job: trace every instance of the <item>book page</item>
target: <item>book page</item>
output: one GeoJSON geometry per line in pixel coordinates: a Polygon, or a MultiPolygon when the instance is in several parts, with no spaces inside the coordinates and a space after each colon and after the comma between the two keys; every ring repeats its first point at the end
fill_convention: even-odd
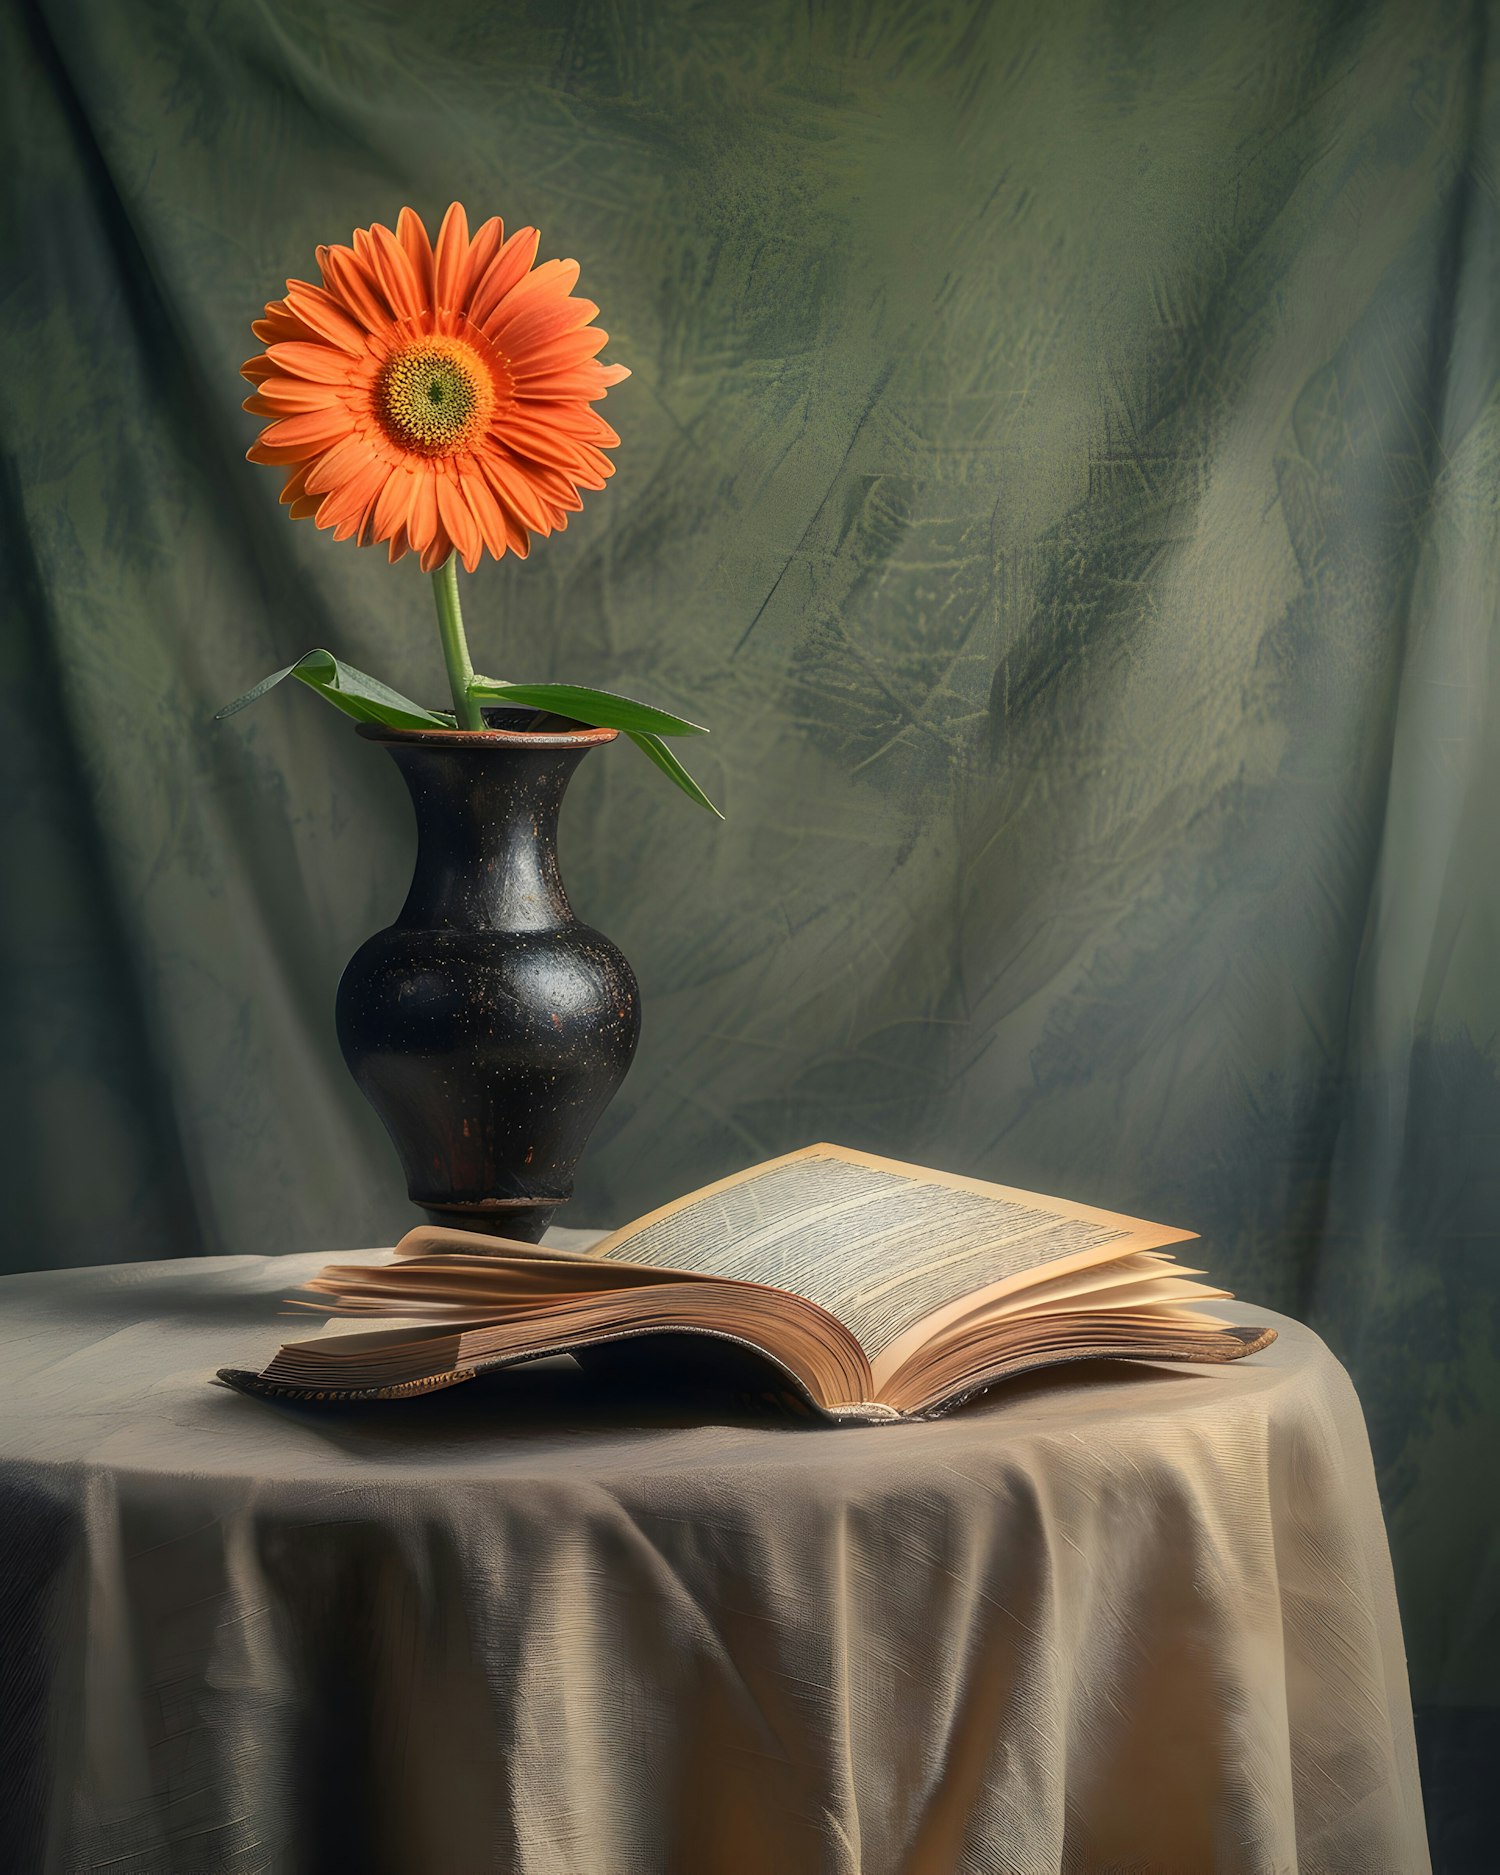
{"type": "Polygon", "coordinates": [[[979,1290],[1004,1292],[1038,1278],[1189,1238],[1193,1233],[977,1180],[928,1170],[830,1145],[817,1145],[736,1174],[642,1218],[606,1239],[595,1255],[640,1265],[691,1270],[788,1289],[817,1303],[849,1328],[872,1358],[936,1311],[979,1290]]]}

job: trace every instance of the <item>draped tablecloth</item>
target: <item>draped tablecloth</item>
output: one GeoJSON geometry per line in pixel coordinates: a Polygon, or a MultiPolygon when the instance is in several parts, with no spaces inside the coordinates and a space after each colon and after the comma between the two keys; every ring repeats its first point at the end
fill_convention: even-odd
{"type": "Polygon", "coordinates": [[[262,1365],[289,1331],[275,1301],[322,1257],[204,1259],[11,1277],[0,1284],[3,1701],[0,1866],[18,1872],[195,1875],[344,1871],[379,1875],[953,1875],[953,1871],[1314,1872],[1419,1875],[1427,1866],[1402,1643],[1364,1424],[1346,1375],[1310,1330],[1267,1313],[1282,1337],[1265,1353],[1224,1369],[1097,1363],[1024,1379],[942,1421],[856,1429],[754,1417],[663,1393],[649,1399],[559,1360],[400,1405],[279,1409],[211,1382],[218,1365],[262,1365]]]}

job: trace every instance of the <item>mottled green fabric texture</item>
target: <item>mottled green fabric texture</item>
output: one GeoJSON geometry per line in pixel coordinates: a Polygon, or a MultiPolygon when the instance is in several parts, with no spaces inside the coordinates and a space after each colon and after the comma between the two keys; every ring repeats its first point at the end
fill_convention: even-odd
{"type": "Polygon", "coordinates": [[[35,0],[3,12],[5,689],[0,739],[0,1016],[9,1062],[0,1132],[8,1267],[389,1241],[409,1220],[392,1152],[340,1064],[331,1014],[341,964],[399,906],[411,858],[410,810],[393,768],[312,695],[282,691],[218,729],[215,705],[316,643],[432,702],[444,686],[426,579],[285,518],[274,475],[242,460],[258,424],[239,409],[251,317],[326,242],[412,202],[434,223],[449,199],[543,229],[543,254],[575,255],[630,380],[609,397],[620,472],[561,536],[464,582],[480,668],[625,689],[711,723],[694,765],[729,817],[718,826],[623,746],[588,758],[565,813],[562,859],[575,906],[634,960],[646,1008],[641,1053],[582,1170],[571,1224],[616,1220],[750,1160],[822,1137],[1196,1226],[1208,1264],[1242,1294],[1310,1320],[1351,1367],[1369,1418],[1394,1545],[1418,1701],[1484,1702],[1500,1674],[1493,1505],[1500,1175],[1497,595],[1497,88],[1482,6],[994,5],[927,0],[741,5],[35,0]]]}

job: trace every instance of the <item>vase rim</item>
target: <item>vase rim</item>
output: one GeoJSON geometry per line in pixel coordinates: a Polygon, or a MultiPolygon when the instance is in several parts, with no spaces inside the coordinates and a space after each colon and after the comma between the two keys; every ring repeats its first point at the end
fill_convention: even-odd
{"type": "Polygon", "coordinates": [[[356,723],[356,732],[362,737],[376,742],[407,745],[491,745],[549,749],[584,748],[606,744],[616,739],[620,733],[616,728],[583,726],[575,730],[527,731],[487,728],[483,730],[453,729],[407,729],[376,723],[356,723]]]}

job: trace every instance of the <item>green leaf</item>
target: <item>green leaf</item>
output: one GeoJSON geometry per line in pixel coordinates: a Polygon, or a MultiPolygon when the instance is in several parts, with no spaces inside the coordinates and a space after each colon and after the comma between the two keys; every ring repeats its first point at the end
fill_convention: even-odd
{"type": "Polygon", "coordinates": [[[476,676],[469,686],[470,694],[489,704],[511,703],[553,711],[592,726],[612,727],[625,732],[655,735],[693,735],[709,733],[704,727],[663,710],[614,693],[561,683],[514,684],[476,676]]]}
{"type": "Polygon", "coordinates": [[[342,662],[321,647],[308,652],[294,664],[266,677],[251,689],[216,712],[213,721],[222,721],[254,702],[289,676],[297,678],[346,714],[359,721],[411,729],[452,727],[452,720],[429,712],[378,680],[342,662]]]}
{"type": "Polygon", "coordinates": [[[674,754],[657,735],[626,730],[630,740],[692,800],[723,820],[724,816],[683,766],[674,754]]]}

